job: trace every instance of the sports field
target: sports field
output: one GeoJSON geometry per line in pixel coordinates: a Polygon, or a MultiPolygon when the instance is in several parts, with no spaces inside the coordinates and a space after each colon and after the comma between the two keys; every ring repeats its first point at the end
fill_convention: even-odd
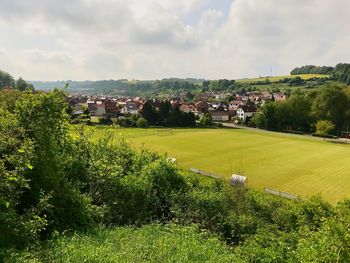
{"type": "MultiPolygon", "coordinates": [[[[146,148],[162,153],[166,153],[171,157],[176,158],[179,165],[185,169],[192,167],[216,173],[228,179],[232,173],[242,173],[248,177],[248,186],[260,189],[268,187],[307,197],[319,194],[327,200],[334,203],[345,198],[350,198],[350,145],[337,144],[321,140],[323,139],[304,136],[268,132],[264,131],[241,129],[173,129],[173,134],[158,134],[157,130],[151,129],[112,129],[117,136],[125,136],[130,143],[137,147],[144,144],[146,148]]],[[[107,128],[100,127],[95,129],[93,138],[97,139],[103,135],[107,128]]]]}

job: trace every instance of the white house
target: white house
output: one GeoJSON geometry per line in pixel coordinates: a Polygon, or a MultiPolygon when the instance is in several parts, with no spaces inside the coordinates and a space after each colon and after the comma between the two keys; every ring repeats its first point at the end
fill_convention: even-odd
{"type": "Polygon", "coordinates": [[[255,107],[253,106],[240,106],[238,109],[236,114],[239,119],[243,121],[244,121],[248,118],[252,117],[256,112],[257,111],[255,107]]]}
{"type": "Polygon", "coordinates": [[[90,115],[95,116],[104,116],[106,114],[105,105],[104,101],[100,100],[102,101],[96,101],[88,103],[88,109],[90,113],[90,115]]]}
{"type": "Polygon", "coordinates": [[[129,113],[129,114],[133,115],[137,115],[139,112],[139,108],[134,104],[127,104],[126,106],[122,108],[120,112],[123,114],[129,113]]]}

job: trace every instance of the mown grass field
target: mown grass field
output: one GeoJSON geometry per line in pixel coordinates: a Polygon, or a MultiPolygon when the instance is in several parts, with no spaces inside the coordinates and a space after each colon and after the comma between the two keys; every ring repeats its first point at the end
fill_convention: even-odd
{"type": "MultiPolygon", "coordinates": [[[[254,130],[240,129],[173,129],[173,135],[159,135],[155,129],[124,129],[112,128],[113,133],[117,136],[123,136],[136,147],[143,145],[150,150],[166,154],[177,159],[177,163],[184,169],[192,167],[216,173],[228,180],[232,173],[242,173],[248,177],[250,187],[261,189],[268,187],[284,191],[304,197],[308,197],[319,194],[328,201],[334,203],[345,198],[350,198],[350,145],[337,144],[325,141],[319,138],[254,130]]],[[[108,128],[104,127],[94,127],[93,140],[101,138],[108,128]]]]}

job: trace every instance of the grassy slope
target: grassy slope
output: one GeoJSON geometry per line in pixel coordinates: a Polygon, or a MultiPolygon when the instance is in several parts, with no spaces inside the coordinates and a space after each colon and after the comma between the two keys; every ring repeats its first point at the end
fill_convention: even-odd
{"type": "Polygon", "coordinates": [[[111,230],[99,230],[87,235],[75,235],[71,237],[61,237],[53,240],[45,247],[29,254],[23,253],[13,255],[9,262],[117,262],[235,262],[235,258],[227,246],[220,242],[218,239],[199,232],[193,227],[180,227],[173,225],[164,226],[154,225],[135,228],[122,227],[111,230]]]}
{"type": "MultiPolygon", "coordinates": [[[[157,136],[155,130],[149,129],[118,129],[114,131],[116,135],[124,135],[134,146],[140,146],[144,143],[147,148],[176,158],[180,166],[186,169],[192,167],[217,173],[229,179],[231,173],[243,172],[248,178],[250,186],[259,189],[270,187],[307,197],[319,194],[328,201],[335,202],[350,197],[350,164],[349,160],[350,152],[350,146],[330,143],[317,138],[252,130],[216,129],[175,129],[173,136],[157,136]]],[[[98,128],[94,135],[95,139],[101,137],[106,129],[98,128]]]]}

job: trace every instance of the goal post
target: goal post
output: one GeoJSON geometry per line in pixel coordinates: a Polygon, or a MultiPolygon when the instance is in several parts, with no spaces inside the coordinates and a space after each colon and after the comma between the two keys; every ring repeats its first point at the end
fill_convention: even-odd
{"type": "Polygon", "coordinates": [[[171,128],[166,128],[168,129],[158,129],[156,133],[158,136],[162,136],[173,135],[173,132],[171,128]]]}

